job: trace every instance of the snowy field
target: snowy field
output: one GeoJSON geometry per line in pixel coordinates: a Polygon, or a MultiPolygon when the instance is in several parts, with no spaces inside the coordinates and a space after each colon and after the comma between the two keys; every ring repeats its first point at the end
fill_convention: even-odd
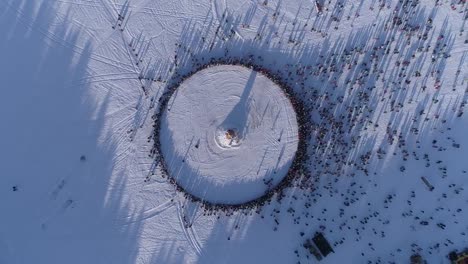
{"type": "MultiPolygon", "coordinates": [[[[0,8],[0,263],[315,263],[319,262],[302,245],[318,231],[323,233],[335,251],[319,263],[409,263],[410,256],[417,253],[430,263],[449,263],[447,253],[468,247],[468,121],[465,107],[468,96],[468,36],[465,29],[468,5],[464,0],[385,1],[233,0],[3,0],[0,8]],[[293,89],[295,99],[304,101],[308,122],[300,123],[308,128],[307,175],[261,208],[209,212],[177,190],[162,173],[154,137],[155,114],[167,88],[180,82],[182,78],[215,58],[249,61],[266,68],[293,89]]],[[[175,155],[172,172],[185,170],[188,176],[195,167],[198,185],[193,187],[190,177],[178,179],[194,193],[215,201],[234,202],[251,198],[264,190],[263,179],[279,168],[273,179],[278,182],[300,145],[296,139],[297,130],[291,107],[277,87],[258,72],[251,92],[247,90],[251,69],[223,69],[212,67],[197,73],[183,82],[168,104],[173,108],[163,115],[161,139],[172,137],[162,145],[166,157],[175,155]],[[207,152],[208,139],[219,155],[212,156],[208,163],[186,146],[197,136],[206,143],[198,149],[207,152]],[[225,129],[235,128],[239,145],[228,145],[225,129]],[[241,164],[256,173],[247,173],[227,165],[241,164]],[[232,151],[238,151],[234,161],[222,163],[232,151]],[[256,92],[256,84],[268,87],[270,93],[256,92]],[[223,84],[217,94],[209,86],[223,84]],[[278,141],[276,137],[284,129],[284,140],[278,141]],[[242,103],[242,95],[248,92],[249,101],[242,103]],[[210,170],[210,161],[216,162],[217,170],[210,170]],[[272,105],[261,120],[268,101],[272,105]],[[246,111],[235,112],[239,103],[246,111]],[[187,152],[189,158],[185,163],[180,160],[187,152]],[[219,75],[219,82],[208,76],[219,75]],[[223,127],[219,120],[229,120],[223,127]]]]}

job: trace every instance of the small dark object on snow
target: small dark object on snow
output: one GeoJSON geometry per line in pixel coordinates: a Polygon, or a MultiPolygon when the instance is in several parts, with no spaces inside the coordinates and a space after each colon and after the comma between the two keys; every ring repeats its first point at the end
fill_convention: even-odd
{"type": "Polygon", "coordinates": [[[85,155],[81,155],[80,157],[80,161],[86,161],[86,156],[85,155]]]}
{"type": "Polygon", "coordinates": [[[17,190],[18,192],[18,187],[16,185],[12,187],[12,191],[16,192],[17,190]]]}
{"type": "Polygon", "coordinates": [[[329,243],[323,235],[322,233],[316,232],[315,235],[312,240],[314,240],[313,241],[323,256],[327,256],[329,253],[334,252],[332,248],[329,243]]]}
{"type": "Polygon", "coordinates": [[[423,176],[421,178],[422,180],[428,188],[430,190],[428,191],[432,191],[434,190],[434,186],[431,185],[427,179],[423,176]]]}
{"type": "Polygon", "coordinates": [[[458,256],[456,251],[453,251],[449,253],[448,257],[450,261],[454,261],[456,260],[458,256]]]}
{"type": "Polygon", "coordinates": [[[449,253],[448,257],[451,262],[451,263],[458,264],[464,264],[468,263],[468,249],[466,249],[461,252],[453,251],[449,253]]]}
{"type": "Polygon", "coordinates": [[[410,263],[413,264],[422,264],[426,263],[422,257],[422,256],[418,254],[415,254],[410,257],[410,263]]]}

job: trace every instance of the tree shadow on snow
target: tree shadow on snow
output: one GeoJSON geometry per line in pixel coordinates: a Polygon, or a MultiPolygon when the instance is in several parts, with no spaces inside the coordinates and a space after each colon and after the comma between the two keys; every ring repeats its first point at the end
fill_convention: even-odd
{"type": "MultiPolygon", "coordinates": [[[[119,224],[119,219],[128,217],[128,205],[120,192],[126,184],[125,175],[115,175],[112,179],[115,151],[115,144],[109,134],[104,134],[104,115],[107,109],[107,100],[99,105],[90,97],[89,88],[87,67],[93,56],[93,47],[90,41],[85,41],[80,31],[69,26],[68,17],[60,17],[51,1],[23,1],[9,0],[0,6],[0,82],[2,86],[0,98],[0,172],[0,209],[2,216],[0,228],[0,263],[135,263],[140,227],[138,223],[125,225],[119,224]]],[[[138,217],[139,213],[135,212],[129,218],[138,217]]]]}
{"type": "MultiPolygon", "coordinates": [[[[375,181],[369,180],[368,190],[386,170],[393,170],[385,161],[392,159],[394,149],[400,148],[403,154],[416,145],[405,145],[405,141],[418,142],[418,146],[431,145],[432,130],[438,124],[450,128],[463,113],[463,98],[451,96],[439,97],[439,91],[429,93],[427,89],[440,89],[428,79],[441,79],[447,65],[444,50],[450,50],[455,38],[446,25],[436,31],[432,29],[428,20],[436,15],[436,10],[422,7],[415,3],[397,3],[395,9],[378,23],[355,29],[346,37],[333,37],[317,34],[322,40],[314,44],[309,43],[303,32],[304,23],[298,21],[290,34],[280,33],[277,27],[282,20],[281,15],[269,23],[268,13],[261,21],[254,39],[244,39],[239,33],[240,21],[253,20],[251,12],[237,16],[225,12],[221,24],[208,15],[203,27],[189,20],[181,33],[174,63],[169,71],[161,71],[153,74],[169,77],[167,88],[211,61],[254,61],[258,65],[263,65],[289,84],[296,98],[304,101],[310,118],[307,123],[312,129],[306,140],[310,140],[310,175],[299,180],[299,184],[291,188],[284,194],[288,203],[267,205],[262,211],[283,210],[293,208],[315,213],[313,206],[323,197],[330,198],[341,195],[341,201],[330,211],[341,210],[348,212],[360,198],[356,193],[363,193],[355,183],[358,177],[372,176],[375,181]],[[432,58],[420,50],[437,38],[442,51],[432,58]],[[383,127],[389,131],[388,138],[377,137],[375,132],[383,127]],[[295,194],[306,192],[307,199],[292,201],[291,197],[295,194]],[[419,55],[413,62],[406,64],[415,54],[419,55]],[[417,107],[402,108],[416,102],[417,107]],[[393,43],[388,48],[380,49],[388,43],[393,43]],[[375,167],[367,166],[374,160],[375,167]],[[378,149],[389,150],[381,154],[378,149]],[[412,34],[411,43],[406,39],[412,34]]],[[[241,237],[228,239],[232,230],[231,216],[223,218],[213,225],[210,236],[204,239],[202,248],[197,263],[255,263],[277,249],[262,248],[262,242],[275,237],[279,239],[274,232],[263,230],[258,219],[251,223],[248,216],[242,216],[242,211],[237,213],[243,222],[240,228],[241,237]]],[[[178,263],[181,252],[154,254],[153,263],[171,262],[178,263]]],[[[354,234],[326,229],[325,233],[336,246],[343,236],[355,237],[354,234]]],[[[314,222],[303,232],[311,236],[319,227],[319,222],[314,222]]],[[[313,27],[318,28],[326,20],[324,16],[316,18],[313,27]]],[[[276,250],[289,250],[293,255],[291,248],[286,245],[276,250]]],[[[336,16],[343,17],[341,11],[331,10],[336,16]]],[[[297,247],[301,244],[300,238],[296,237],[297,247]]],[[[398,162],[392,161],[391,166],[395,167],[398,162]]],[[[351,219],[340,219],[351,223],[351,219]]],[[[329,23],[325,28],[332,30],[329,23]]],[[[362,7],[361,1],[356,12],[362,7]]],[[[377,196],[387,196],[385,192],[377,196]]]]}

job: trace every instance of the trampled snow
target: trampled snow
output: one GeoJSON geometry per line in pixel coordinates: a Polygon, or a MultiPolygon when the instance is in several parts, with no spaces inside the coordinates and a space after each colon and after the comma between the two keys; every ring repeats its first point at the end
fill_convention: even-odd
{"type": "MultiPolygon", "coordinates": [[[[466,1],[406,1],[214,0],[3,0],[0,6],[0,264],[48,263],[318,263],[302,244],[319,230],[329,240],[334,251],[319,263],[409,263],[410,256],[417,253],[430,263],[448,263],[447,254],[453,250],[462,250],[468,246],[467,130],[467,5],[466,1]],[[310,180],[299,187],[286,189],[281,200],[276,197],[262,208],[216,213],[205,211],[200,204],[191,202],[163,176],[154,149],[154,114],[167,87],[212,58],[241,58],[266,67],[280,79],[291,86],[296,97],[306,102],[304,111],[310,115],[310,137],[309,156],[310,180]]],[[[183,155],[194,134],[200,137],[200,150],[216,142],[228,149],[213,160],[238,152],[249,155],[253,175],[238,171],[217,174],[205,168],[199,179],[211,184],[213,199],[220,199],[223,190],[216,181],[239,183],[237,176],[248,175],[255,181],[261,181],[289,136],[286,115],[279,115],[274,131],[266,131],[279,109],[289,110],[272,88],[266,96],[255,92],[245,113],[252,113],[246,120],[265,128],[264,133],[244,134],[235,117],[226,127],[216,124],[205,130],[185,115],[173,120],[169,110],[166,131],[176,133],[177,147],[164,149],[183,155]],[[228,145],[225,129],[232,129],[240,140],[238,145],[228,145]],[[271,98],[263,123],[254,122],[266,107],[271,98]],[[285,139],[278,143],[275,135],[285,128],[285,139]],[[268,141],[272,151],[265,155],[268,141]],[[267,162],[257,167],[264,155],[267,162]],[[252,112],[258,103],[258,116],[252,112]],[[213,134],[204,138],[203,130],[213,134]]],[[[219,107],[219,117],[225,118],[241,99],[220,93],[199,94],[187,86],[174,96],[173,113],[185,111],[191,95],[205,102],[196,112],[208,107],[219,107]],[[206,101],[205,94],[219,99],[206,101]]],[[[251,72],[243,70],[215,72],[223,78],[208,79],[232,95],[240,97],[251,72]]],[[[228,199],[250,198],[258,189],[248,191],[224,196],[228,199]]],[[[202,164],[193,149],[185,166],[202,164]]],[[[240,161],[216,165],[220,173],[240,161]]],[[[199,122],[210,122],[208,113],[200,116],[199,122]]],[[[280,166],[287,167],[287,159],[280,159],[280,166]]],[[[257,74],[255,82],[261,84],[263,76],[257,74]]],[[[284,153],[293,153],[293,144],[284,153]]]]}

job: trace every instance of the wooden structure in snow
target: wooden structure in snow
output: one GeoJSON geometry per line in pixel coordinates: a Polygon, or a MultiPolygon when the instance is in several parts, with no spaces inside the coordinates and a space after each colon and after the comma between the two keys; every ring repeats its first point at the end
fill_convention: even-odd
{"type": "Polygon", "coordinates": [[[428,191],[432,191],[434,190],[434,186],[430,184],[430,183],[423,175],[421,178],[422,180],[428,188],[430,190],[428,191]]]}

